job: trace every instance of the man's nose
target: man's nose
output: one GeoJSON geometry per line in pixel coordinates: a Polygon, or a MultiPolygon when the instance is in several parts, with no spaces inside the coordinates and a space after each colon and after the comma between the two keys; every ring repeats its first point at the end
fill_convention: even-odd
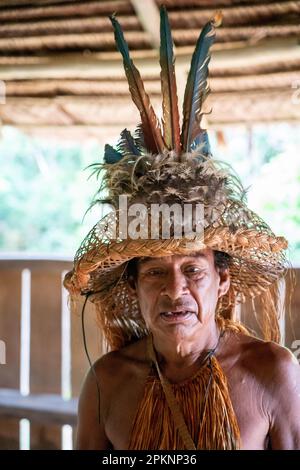
{"type": "Polygon", "coordinates": [[[162,290],[162,294],[166,294],[169,298],[174,299],[180,298],[183,294],[186,294],[188,287],[187,279],[186,278],[184,274],[180,271],[173,271],[169,273],[164,282],[162,290]]]}

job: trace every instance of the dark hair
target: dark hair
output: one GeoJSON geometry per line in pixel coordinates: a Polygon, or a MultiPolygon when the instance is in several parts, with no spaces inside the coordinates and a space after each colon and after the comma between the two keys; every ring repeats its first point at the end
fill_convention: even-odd
{"type": "Polygon", "coordinates": [[[134,258],[133,258],[128,262],[126,271],[127,277],[132,277],[136,282],[137,278],[137,264],[138,258],[136,257],[134,258]]]}
{"type": "Polygon", "coordinates": [[[231,257],[230,255],[226,253],[221,251],[213,250],[214,256],[214,261],[215,267],[221,269],[219,270],[223,271],[229,268],[231,257]]]}
{"type": "MultiPolygon", "coordinates": [[[[223,271],[229,268],[231,257],[230,255],[226,253],[221,251],[213,250],[214,256],[214,260],[215,268],[217,268],[222,271],[223,271]]],[[[130,260],[127,265],[126,274],[127,272],[127,277],[131,277],[135,280],[137,280],[138,269],[138,259],[140,258],[135,257],[130,260]]]]}

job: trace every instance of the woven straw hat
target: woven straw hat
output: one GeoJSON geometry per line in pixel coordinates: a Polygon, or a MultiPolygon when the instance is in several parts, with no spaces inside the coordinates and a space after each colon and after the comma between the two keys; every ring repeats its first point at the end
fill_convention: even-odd
{"type": "MultiPolygon", "coordinates": [[[[287,264],[285,254],[287,243],[283,237],[277,237],[263,220],[247,207],[243,188],[238,178],[229,166],[212,158],[206,131],[201,128],[202,107],[209,90],[207,86],[209,51],[215,37],[215,28],[220,22],[220,14],[205,25],[199,37],[193,57],[185,91],[182,128],[180,133],[172,41],[166,10],[161,7],[161,45],[160,54],[163,107],[162,131],[138,71],[130,59],[128,47],[119,24],[115,17],[111,17],[117,44],[122,55],[131,95],[141,114],[141,122],[133,136],[126,128],[122,133],[117,148],[105,145],[104,163],[93,165],[94,172],[103,177],[99,192],[105,196],[96,201],[110,203],[113,209],[95,225],[82,243],[75,256],[73,270],[65,276],[65,284],[74,299],[79,294],[86,294],[96,307],[100,324],[110,347],[117,348],[148,333],[140,311],[138,301],[129,288],[127,265],[132,258],[166,256],[176,254],[190,254],[207,247],[230,255],[229,266],[231,285],[227,294],[219,300],[216,314],[221,318],[234,319],[234,307],[248,298],[261,298],[261,325],[264,337],[279,340],[278,313],[278,280],[284,276],[287,264]],[[152,209],[162,204],[183,207],[189,203],[193,215],[197,204],[202,206],[201,230],[196,232],[194,220],[189,233],[185,231],[176,236],[174,217],[169,220],[170,236],[166,237],[162,233],[163,218],[159,218],[159,231],[154,238],[150,229],[154,217],[152,209]],[[120,196],[126,197],[127,208],[142,203],[146,211],[140,224],[139,236],[120,229],[123,222],[124,210],[120,208],[120,196]]],[[[127,221],[127,228],[133,220],[131,215],[127,221]]]]}

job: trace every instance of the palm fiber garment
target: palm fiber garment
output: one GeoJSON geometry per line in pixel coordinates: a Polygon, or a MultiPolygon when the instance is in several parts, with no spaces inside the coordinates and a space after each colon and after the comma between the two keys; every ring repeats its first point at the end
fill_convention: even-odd
{"type": "MultiPolygon", "coordinates": [[[[191,378],[175,384],[170,384],[174,395],[196,449],[215,450],[233,450],[239,448],[240,435],[238,425],[229,394],[226,377],[216,357],[212,354],[191,378]]],[[[185,446],[179,432],[175,427],[173,415],[166,399],[165,393],[154,365],[153,365],[147,378],[142,399],[139,404],[133,424],[129,446],[129,450],[184,450],[185,446]]]]}

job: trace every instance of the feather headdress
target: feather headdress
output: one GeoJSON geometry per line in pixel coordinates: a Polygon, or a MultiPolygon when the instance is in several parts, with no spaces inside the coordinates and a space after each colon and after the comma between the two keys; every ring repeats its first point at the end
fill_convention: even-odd
{"type": "Polygon", "coordinates": [[[148,151],[154,154],[162,153],[167,150],[174,151],[177,155],[188,152],[197,147],[202,146],[202,153],[207,156],[210,152],[206,130],[201,128],[202,111],[204,102],[209,93],[209,88],[207,84],[208,72],[208,67],[210,59],[210,49],[215,39],[215,29],[221,22],[221,14],[217,13],[213,19],[205,25],[200,35],[193,55],[185,91],[183,107],[183,126],[180,134],[180,125],[176,79],[175,74],[175,60],[173,50],[173,42],[166,9],[163,5],[160,10],[160,18],[161,22],[160,31],[161,36],[160,49],[161,82],[162,98],[162,125],[163,131],[145,90],[143,82],[139,72],[131,60],[129,50],[119,23],[114,15],[110,17],[114,30],[116,44],[123,58],[123,62],[131,96],[140,113],[141,119],[140,128],[142,132],[142,141],[137,142],[138,146],[145,146],[148,151]]]}
{"type": "Polygon", "coordinates": [[[145,256],[165,256],[175,254],[184,254],[206,247],[227,253],[230,257],[231,286],[226,296],[222,297],[217,312],[219,318],[233,319],[235,305],[247,298],[260,298],[262,307],[260,320],[263,336],[270,339],[279,340],[278,313],[278,280],[284,275],[286,268],[285,250],[288,242],[282,237],[277,237],[263,220],[248,208],[245,201],[245,192],[238,178],[228,166],[221,164],[212,158],[207,131],[200,126],[204,110],[203,105],[209,93],[208,70],[211,49],[222,17],[219,13],[204,26],[198,39],[192,59],[184,96],[182,124],[180,128],[173,44],[166,8],[162,7],[160,11],[161,33],[160,57],[162,100],[162,123],[157,117],[146,91],[140,74],[130,57],[129,49],[120,26],[115,16],[110,17],[114,31],[116,43],[122,57],[131,96],[140,113],[140,122],[133,136],[126,128],[122,131],[118,145],[114,148],[107,143],[104,154],[104,162],[93,164],[93,173],[103,178],[96,201],[109,202],[114,209],[98,223],[85,238],[75,256],[73,271],[66,276],[65,285],[73,295],[89,293],[89,298],[97,307],[100,322],[108,342],[112,348],[117,348],[136,338],[143,336],[148,333],[137,302],[130,292],[127,275],[127,262],[136,257],[145,256]],[[204,208],[204,234],[191,239],[171,237],[167,240],[161,236],[153,239],[150,235],[141,239],[136,237],[115,235],[115,230],[120,224],[119,198],[122,194],[127,196],[129,204],[144,203],[149,207],[153,204],[161,203],[172,204],[201,203],[204,208]],[[102,197],[103,189],[107,193],[102,197]]]}

